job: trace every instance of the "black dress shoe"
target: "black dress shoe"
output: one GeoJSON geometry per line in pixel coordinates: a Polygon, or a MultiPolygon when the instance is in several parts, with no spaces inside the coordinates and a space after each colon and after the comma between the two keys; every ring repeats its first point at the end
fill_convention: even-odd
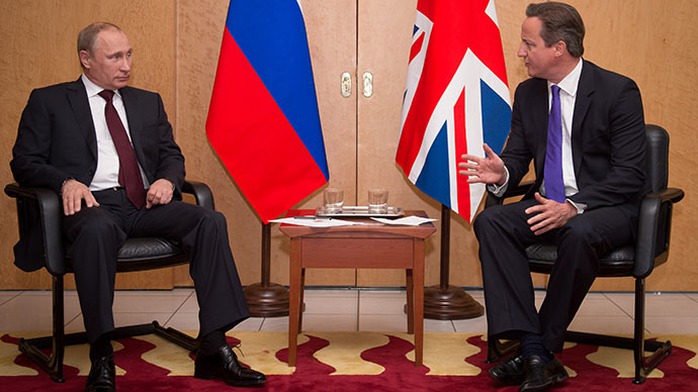
{"type": "Polygon", "coordinates": [[[236,356],[229,346],[225,345],[220,348],[216,354],[203,356],[198,354],[195,360],[195,370],[194,377],[202,379],[220,379],[233,386],[255,386],[263,384],[267,381],[265,375],[242,365],[238,361],[236,356]]]}
{"type": "Polygon", "coordinates": [[[545,365],[539,356],[532,355],[525,361],[524,368],[525,378],[519,388],[519,392],[539,392],[547,389],[558,383],[565,381],[569,377],[561,362],[555,358],[545,365]]]}
{"type": "Polygon", "coordinates": [[[518,353],[504,359],[490,369],[488,373],[491,378],[504,385],[510,385],[510,386],[523,384],[524,376],[524,365],[525,361],[522,354],[518,353]]]}
{"type": "Polygon", "coordinates": [[[113,359],[113,355],[108,355],[110,356],[101,357],[92,362],[90,371],[85,388],[85,392],[113,392],[116,390],[115,381],[115,367],[113,359]]]}

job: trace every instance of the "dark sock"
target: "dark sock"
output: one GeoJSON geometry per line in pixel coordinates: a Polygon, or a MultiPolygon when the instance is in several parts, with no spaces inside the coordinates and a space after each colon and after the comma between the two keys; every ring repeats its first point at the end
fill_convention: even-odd
{"type": "Polygon", "coordinates": [[[521,344],[522,352],[525,358],[528,358],[533,355],[539,356],[543,361],[546,364],[551,361],[554,357],[552,353],[544,346],[542,336],[537,334],[527,333],[521,337],[521,344]]]}
{"type": "Polygon", "coordinates": [[[225,335],[221,330],[216,330],[203,336],[202,341],[198,350],[198,355],[206,356],[216,354],[221,347],[227,344],[225,335]]]}
{"type": "Polygon", "coordinates": [[[90,353],[89,351],[90,360],[93,362],[99,358],[107,356],[113,354],[113,349],[111,343],[112,337],[112,333],[105,333],[99,337],[96,341],[90,344],[90,353]]]}

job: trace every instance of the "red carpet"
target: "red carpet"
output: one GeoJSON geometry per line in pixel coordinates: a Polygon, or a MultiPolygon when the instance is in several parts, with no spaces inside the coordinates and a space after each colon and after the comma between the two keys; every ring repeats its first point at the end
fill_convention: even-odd
{"type": "MultiPolygon", "coordinates": [[[[413,348],[409,335],[397,333],[384,334],[363,332],[349,333],[321,333],[307,332],[299,341],[298,361],[296,369],[287,367],[286,333],[277,332],[234,332],[230,334],[242,341],[240,359],[268,375],[268,383],[253,391],[400,391],[480,391],[485,390],[516,391],[517,387],[499,387],[485,374],[491,365],[485,363],[486,344],[482,336],[452,333],[425,334],[424,366],[415,367],[411,360],[413,348]]],[[[569,344],[560,356],[572,377],[554,390],[575,391],[644,391],[673,392],[698,390],[698,337],[672,336],[673,352],[643,385],[632,385],[632,355],[631,351],[569,344]]],[[[229,388],[219,382],[193,379],[193,357],[180,348],[157,337],[147,336],[120,340],[115,346],[118,391],[221,391],[229,388]]],[[[16,392],[27,391],[82,391],[89,368],[86,345],[72,347],[66,352],[65,383],[55,383],[16,350],[17,335],[5,334],[0,339],[0,390],[16,392]]]]}

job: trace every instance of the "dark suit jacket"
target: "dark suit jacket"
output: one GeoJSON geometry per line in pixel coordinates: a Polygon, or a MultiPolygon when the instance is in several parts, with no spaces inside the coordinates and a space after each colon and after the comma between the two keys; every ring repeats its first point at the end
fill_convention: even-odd
{"type": "MultiPolygon", "coordinates": [[[[94,125],[84,84],[79,80],[33,90],[22,114],[10,164],[14,178],[21,186],[50,188],[59,193],[65,178],[73,177],[89,187],[97,166],[97,144],[94,125]]],[[[180,149],[174,141],[171,126],[168,120],[159,94],[125,86],[119,90],[123,99],[135,152],[149,182],[162,178],[170,180],[175,186],[175,196],[180,197],[185,174],[183,157],[180,149]]],[[[28,240],[27,243],[18,243],[15,247],[16,265],[25,270],[33,270],[42,267],[42,261],[37,259],[37,251],[42,258],[40,247],[28,240]]]]}
{"type": "MultiPolygon", "coordinates": [[[[588,209],[617,206],[624,210],[632,222],[636,221],[641,197],[646,193],[645,174],[645,151],[646,139],[643,109],[639,89],[631,79],[603,69],[584,60],[575,104],[572,128],[572,142],[574,169],[579,192],[569,198],[574,202],[586,204],[588,209]]],[[[517,185],[529,170],[530,160],[534,161],[536,181],[524,198],[531,198],[540,187],[543,177],[547,138],[547,128],[549,107],[547,83],[544,79],[533,78],[521,83],[516,90],[512,116],[512,128],[505,148],[501,156],[510,173],[510,184],[517,185]]]]}

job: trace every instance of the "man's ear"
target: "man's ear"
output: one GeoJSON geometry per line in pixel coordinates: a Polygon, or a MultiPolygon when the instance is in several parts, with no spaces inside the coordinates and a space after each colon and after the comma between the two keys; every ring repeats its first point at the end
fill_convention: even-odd
{"type": "Polygon", "coordinates": [[[80,62],[84,68],[88,69],[90,68],[89,59],[89,54],[87,50],[80,50],[79,53],[79,58],[80,62]]]}

